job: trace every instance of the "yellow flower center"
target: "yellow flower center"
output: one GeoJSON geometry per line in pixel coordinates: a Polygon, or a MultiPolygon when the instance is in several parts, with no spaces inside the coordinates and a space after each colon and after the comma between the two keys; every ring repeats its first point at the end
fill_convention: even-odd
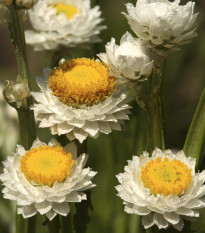
{"type": "Polygon", "coordinates": [[[76,7],[61,3],[58,4],[54,4],[53,7],[57,10],[56,13],[57,15],[61,13],[64,13],[69,21],[71,19],[78,13],[78,9],[76,7]]]}
{"type": "Polygon", "coordinates": [[[45,185],[52,186],[56,182],[61,182],[65,180],[70,174],[72,168],[74,164],[71,153],[67,153],[65,149],[59,146],[41,146],[37,148],[33,148],[29,151],[27,151],[20,161],[20,168],[23,173],[28,180],[34,182],[39,185],[45,185]]]}
{"type": "Polygon", "coordinates": [[[87,58],[79,58],[77,59],[73,59],[69,61],[66,61],[53,71],[49,78],[49,86],[52,90],[52,94],[56,96],[63,102],[69,105],[78,106],[84,104],[89,105],[96,104],[106,98],[114,91],[115,87],[115,82],[114,78],[109,75],[108,68],[101,63],[87,58]]]}
{"type": "Polygon", "coordinates": [[[192,180],[191,173],[191,169],[188,168],[187,165],[180,161],[175,159],[171,161],[170,161],[166,158],[165,157],[162,161],[160,156],[155,160],[150,160],[150,161],[146,163],[145,167],[141,167],[141,179],[143,182],[146,188],[149,188],[151,192],[155,195],[159,194],[163,194],[164,196],[173,195],[179,195],[183,193],[183,191],[187,190],[192,180]]]}

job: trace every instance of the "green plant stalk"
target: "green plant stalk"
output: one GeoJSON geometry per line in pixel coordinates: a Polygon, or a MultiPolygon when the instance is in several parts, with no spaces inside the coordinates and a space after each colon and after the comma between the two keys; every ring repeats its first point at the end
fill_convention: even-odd
{"type": "Polygon", "coordinates": [[[162,102],[161,95],[162,91],[161,80],[163,78],[160,73],[154,70],[153,69],[153,73],[150,79],[150,96],[149,101],[147,105],[147,110],[148,130],[148,145],[149,153],[150,153],[157,147],[163,150],[165,149],[164,134],[163,126],[162,107],[162,102]]]}
{"type": "Polygon", "coordinates": [[[196,158],[196,170],[201,169],[201,170],[205,168],[205,165],[201,162],[204,160],[205,150],[205,87],[204,89],[201,96],[195,113],[186,137],[185,143],[183,149],[184,153],[185,151],[186,156],[190,156],[196,158]]]}
{"type": "Polygon", "coordinates": [[[49,233],[58,233],[60,230],[60,222],[58,214],[57,217],[56,215],[52,221],[51,221],[47,219],[46,222],[46,224],[48,228],[49,233]]]}
{"type": "MultiPolygon", "coordinates": [[[[91,192],[90,190],[86,190],[85,192],[87,197],[87,200],[85,200],[79,203],[76,203],[75,206],[76,212],[73,219],[75,232],[78,233],[86,233],[87,229],[87,224],[89,223],[90,219],[89,215],[88,213],[89,209],[93,209],[91,201],[91,192]]],[[[77,146],[78,154],[87,153],[87,138],[83,143],[79,143],[77,139],[75,142],[77,146]]]]}
{"type": "MultiPolygon", "coordinates": [[[[11,21],[8,26],[11,33],[11,40],[15,48],[15,52],[16,56],[18,73],[23,79],[27,79],[28,81],[29,88],[31,88],[29,80],[29,70],[26,51],[24,31],[21,10],[16,9],[15,5],[8,6],[11,16],[11,21]]],[[[29,149],[36,137],[36,131],[35,126],[34,113],[29,108],[32,103],[32,99],[30,96],[27,100],[27,106],[24,111],[17,109],[19,121],[20,137],[20,143],[27,149],[29,149]]],[[[16,215],[16,233],[21,233],[25,232],[34,233],[35,231],[35,217],[24,220],[21,215],[16,215]]]]}
{"type": "Polygon", "coordinates": [[[59,216],[60,218],[61,229],[61,233],[71,233],[73,232],[72,225],[72,217],[70,212],[68,215],[69,216],[63,217],[65,216],[59,216]]]}

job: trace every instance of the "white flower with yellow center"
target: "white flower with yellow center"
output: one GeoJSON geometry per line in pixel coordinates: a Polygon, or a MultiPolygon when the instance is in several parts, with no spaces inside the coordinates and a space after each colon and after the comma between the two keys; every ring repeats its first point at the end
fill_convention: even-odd
{"type": "Polygon", "coordinates": [[[34,46],[34,50],[51,50],[56,49],[60,45],[68,47],[73,47],[79,44],[83,44],[99,42],[101,41],[98,36],[101,30],[105,29],[107,27],[99,25],[102,22],[101,13],[98,6],[91,8],[90,0],[40,0],[29,12],[29,18],[34,29],[35,30],[29,30],[25,32],[26,43],[34,46]]]}
{"type": "Polygon", "coordinates": [[[123,13],[125,17],[126,17],[131,28],[138,37],[145,41],[147,46],[151,48],[161,55],[165,55],[172,49],[178,49],[178,46],[189,43],[192,38],[196,36],[196,19],[198,14],[194,14],[194,10],[195,2],[190,1],[185,5],[180,5],[180,0],[174,0],[172,3],[168,0],[138,0],[135,7],[130,3],[126,4],[126,6],[128,13],[129,14],[123,13]]]}
{"type": "Polygon", "coordinates": [[[36,118],[41,121],[39,127],[49,127],[52,134],[65,134],[70,140],[77,139],[82,143],[88,136],[96,138],[100,132],[107,134],[111,133],[112,129],[117,130],[121,130],[122,120],[129,120],[128,114],[131,107],[126,104],[128,99],[126,94],[116,90],[114,77],[110,76],[107,67],[100,62],[85,58],[79,58],[61,62],[58,68],[44,70],[45,79],[38,77],[37,82],[42,92],[35,92],[31,93],[37,102],[32,108],[36,114],[36,118]]]}
{"type": "Polygon", "coordinates": [[[153,64],[151,57],[150,50],[145,47],[140,39],[134,39],[130,33],[126,32],[122,37],[120,41],[120,45],[119,46],[115,44],[115,40],[113,37],[111,40],[105,47],[107,53],[101,53],[97,56],[109,67],[111,75],[117,78],[118,83],[125,83],[138,80],[136,81],[142,80],[146,78],[146,76],[150,75],[152,70],[153,64]]]}
{"type": "Polygon", "coordinates": [[[199,217],[199,213],[196,209],[205,207],[205,187],[204,183],[205,179],[205,171],[199,173],[195,173],[195,159],[190,157],[186,157],[183,151],[173,154],[171,150],[167,150],[163,152],[159,149],[156,148],[153,152],[151,158],[147,152],[145,152],[139,157],[137,156],[133,156],[132,160],[128,162],[128,166],[125,167],[125,172],[117,175],[117,177],[120,183],[116,188],[118,192],[118,196],[123,199],[125,206],[125,213],[142,215],[142,223],[145,228],[148,228],[156,224],[160,230],[162,228],[167,228],[171,225],[178,230],[182,230],[184,224],[182,219],[192,220],[196,217],[199,217]]]}
{"type": "Polygon", "coordinates": [[[90,180],[95,176],[96,172],[92,172],[90,168],[84,168],[87,159],[87,155],[83,154],[77,157],[77,149],[75,143],[70,143],[64,148],[59,145],[56,140],[51,140],[48,145],[38,140],[35,140],[31,149],[27,151],[20,145],[17,146],[16,152],[13,157],[8,157],[7,161],[4,162],[4,172],[0,175],[0,179],[5,187],[3,190],[4,198],[17,201],[18,210],[18,214],[22,214],[24,218],[34,216],[37,212],[48,217],[50,221],[58,214],[65,216],[70,212],[69,202],[81,202],[82,200],[86,200],[86,194],[82,192],[95,186],[90,180]]]}

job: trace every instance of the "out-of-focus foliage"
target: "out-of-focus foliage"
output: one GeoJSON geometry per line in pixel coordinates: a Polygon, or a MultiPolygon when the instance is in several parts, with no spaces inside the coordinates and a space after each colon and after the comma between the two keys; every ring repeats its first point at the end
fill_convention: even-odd
{"type": "MultiPolygon", "coordinates": [[[[108,135],[101,135],[97,140],[93,139],[88,139],[88,150],[90,155],[88,163],[98,173],[94,181],[98,186],[92,190],[92,202],[94,210],[90,212],[90,223],[88,227],[88,232],[109,233],[135,233],[138,226],[136,222],[136,217],[124,213],[122,201],[116,195],[116,191],[114,187],[117,183],[116,174],[122,172],[127,160],[131,159],[132,155],[139,154],[146,149],[146,124],[144,114],[138,107],[133,99],[132,104],[133,105],[131,120],[126,122],[121,132],[114,132],[108,135]]],[[[196,9],[199,13],[197,36],[190,45],[182,46],[182,50],[174,53],[168,57],[167,62],[164,93],[165,101],[164,105],[165,121],[166,147],[173,149],[182,149],[186,134],[195,110],[199,98],[205,84],[205,0],[196,0],[196,9]]],[[[126,30],[132,33],[128,24],[121,12],[126,10],[124,5],[127,1],[123,0],[97,0],[98,3],[101,7],[102,15],[105,19],[104,23],[109,28],[101,33],[103,43],[92,46],[90,50],[81,51],[72,49],[64,51],[65,56],[70,57],[84,56],[96,58],[95,53],[104,52],[104,45],[110,41],[111,37],[117,38],[115,42],[119,44],[119,40],[126,30]]],[[[15,53],[10,41],[9,32],[6,26],[0,25],[1,42],[0,45],[0,79],[2,82],[7,79],[11,79],[15,80],[17,71],[16,70],[15,53]]],[[[32,47],[28,46],[28,56],[30,67],[30,72],[33,79],[33,85],[36,90],[35,79],[35,75],[41,75],[43,66],[50,66],[50,63],[56,64],[59,59],[58,55],[49,60],[49,56],[53,55],[49,52],[34,52],[32,47]]],[[[9,226],[12,222],[14,212],[8,201],[3,200],[2,195],[0,195],[0,227],[3,233],[11,232],[9,226]]],[[[203,219],[205,216],[205,211],[201,211],[201,217],[194,223],[194,227],[197,233],[205,233],[205,223],[203,219]]],[[[48,130],[38,129],[39,138],[47,142],[49,138],[49,134],[48,130]]],[[[38,216],[38,233],[42,233],[47,232],[46,227],[42,225],[44,217],[38,216]]],[[[29,27],[28,21],[25,27],[29,27]]],[[[135,1],[128,1],[130,2],[135,3],[135,1]]],[[[181,1],[185,3],[188,1],[181,1]]]]}

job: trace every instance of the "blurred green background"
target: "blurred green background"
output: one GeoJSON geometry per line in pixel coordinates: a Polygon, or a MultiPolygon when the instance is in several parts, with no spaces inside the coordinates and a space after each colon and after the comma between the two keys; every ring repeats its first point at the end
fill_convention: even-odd
{"type": "MultiPolygon", "coordinates": [[[[139,108],[133,100],[132,105],[133,107],[130,121],[125,122],[122,132],[113,132],[108,135],[102,135],[97,139],[88,139],[88,151],[90,155],[88,163],[98,173],[94,179],[97,187],[92,190],[92,202],[94,210],[90,212],[90,223],[88,227],[88,232],[109,233],[135,233],[138,226],[136,222],[136,217],[124,213],[122,201],[116,195],[115,187],[118,183],[115,176],[124,170],[127,160],[131,159],[133,155],[140,155],[142,151],[146,149],[146,124],[143,112],[139,108]]],[[[182,50],[174,53],[168,57],[167,62],[165,84],[165,116],[166,148],[175,149],[179,150],[183,148],[184,141],[201,93],[205,85],[205,0],[197,0],[195,12],[199,12],[198,25],[198,35],[191,44],[182,47],[182,50]]],[[[104,45],[110,41],[111,37],[115,37],[118,44],[121,37],[126,31],[131,32],[126,20],[121,12],[126,10],[124,5],[127,1],[119,0],[101,0],[97,1],[101,8],[104,20],[103,24],[108,26],[107,30],[101,32],[102,43],[91,46],[89,50],[78,51],[78,49],[66,50],[66,57],[84,56],[96,58],[95,53],[104,52],[104,45]]],[[[0,36],[1,40],[0,47],[0,80],[2,84],[6,79],[15,80],[17,73],[14,49],[10,42],[10,34],[8,28],[4,25],[0,25],[0,36]]],[[[34,52],[32,47],[28,46],[28,57],[33,88],[37,90],[35,82],[35,77],[42,74],[43,67],[51,65],[52,52],[34,52]]],[[[14,228],[15,204],[3,199],[0,194],[0,233],[7,233],[13,232],[14,228]]],[[[193,232],[201,233],[205,233],[205,223],[203,219],[205,216],[205,212],[201,211],[201,218],[194,223],[193,232]]],[[[38,129],[38,137],[44,141],[48,141],[50,135],[48,130],[44,129],[38,129]]],[[[38,216],[38,223],[37,233],[43,233],[48,231],[42,224],[44,217],[38,216]]],[[[5,150],[0,149],[0,160],[3,160],[11,154],[5,154],[5,150]]],[[[11,122],[0,120],[1,125],[11,124],[11,122]]],[[[25,27],[30,28],[29,23],[25,21],[25,27]]],[[[0,116],[5,109],[1,109],[0,116]]],[[[3,168],[0,164],[0,172],[3,168]]],[[[185,3],[188,1],[181,1],[185,3]]]]}

